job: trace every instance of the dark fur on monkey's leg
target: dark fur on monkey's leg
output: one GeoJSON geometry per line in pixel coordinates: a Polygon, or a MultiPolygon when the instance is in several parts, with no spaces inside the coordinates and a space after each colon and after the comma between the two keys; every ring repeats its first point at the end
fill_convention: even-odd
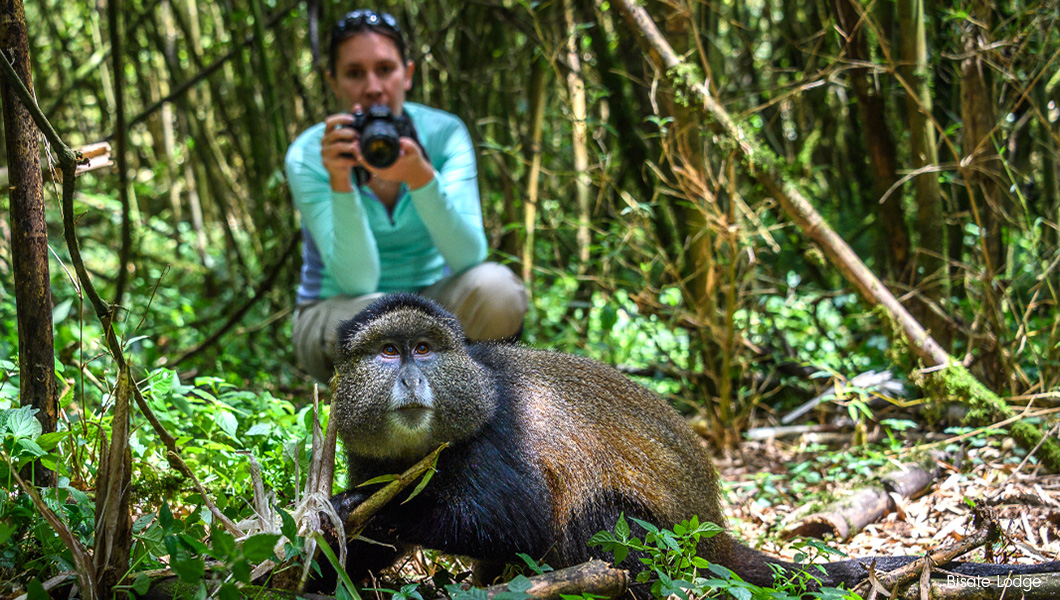
{"type": "MultiPolygon", "coordinates": [[[[364,536],[402,548],[418,545],[489,562],[512,561],[523,552],[558,568],[605,556],[585,544],[595,532],[612,529],[620,514],[668,527],[694,516],[724,526],[717,475],[702,441],[661,397],[639,386],[609,366],[577,356],[497,343],[467,344],[456,318],[433,303],[413,294],[384,297],[342,327],[339,338],[342,354],[335,381],[332,413],[348,455],[351,486],[385,474],[399,473],[445,441],[451,445],[440,456],[434,478],[412,502],[386,505],[372,520],[364,536]]],[[[801,568],[745,547],[725,532],[701,542],[700,556],[729,568],[751,583],[772,585],[774,564],[790,572],[801,568]]],[[[953,563],[945,567],[963,574],[982,575],[1060,571],[1060,562],[1018,566],[953,563]]],[[[826,575],[818,576],[824,585],[853,584],[864,577],[870,558],[824,564],[826,575]]],[[[357,542],[349,544],[351,575],[362,575],[377,547],[357,542]]],[[[876,567],[885,571],[909,563],[914,557],[878,557],[876,567]]],[[[637,570],[636,556],[622,565],[637,570]]]]}

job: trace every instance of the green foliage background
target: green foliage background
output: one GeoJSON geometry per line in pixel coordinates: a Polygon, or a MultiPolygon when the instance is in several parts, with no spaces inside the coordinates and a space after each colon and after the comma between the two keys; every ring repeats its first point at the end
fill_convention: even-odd
{"type": "MultiPolygon", "coordinates": [[[[381,7],[398,15],[419,68],[413,99],[457,113],[469,124],[478,151],[485,220],[495,260],[530,266],[533,303],[524,342],[585,354],[625,368],[693,414],[707,417],[717,444],[733,444],[739,429],[813,396],[828,380],[809,377],[819,371],[844,377],[894,366],[901,376],[916,365],[893,365],[890,342],[878,319],[785,219],[698,119],[670,97],[615,8],[606,0],[567,2],[384,1],[381,7]],[[531,126],[535,98],[543,99],[542,170],[532,246],[522,249],[534,144],[531,126]],[[568,76],[579,72],[586,86],[589,168],[580,175],[573,164],[575,116],[568,76]],[[577,182],[588,178],[591,202],[587,215],[579,214],[577,182]],[[580,260],[579,224],[588,222],[588,262],[580,260]]],[[[67,143],[76,146],[112,138],[116,84],[125,96],[133,247],[117,327],[140,387],[197,474],[231,518],[250,517],[247,454],[253,454],[281,505],[305,476],[312,383],[292,365],[289,322],[301,258],[287,249],[298,228],[281,169],[284,150],[298,133],[335,110],[313,50],[306,4],[261,0],[245,3],[135,0],[122,4],[122,69],[112,71],[106,14],[91,3],[44,0],[26,5],[36,99],[67,143]],[[261,288],[261,297],[218,343],[196,349],[261,288]]],[[[928,24],[930,111],[941,142],[937,178],[945,197],[948,293],[933,306],[946,319],[950,347],[1008,396],[1055,394],[1060,384],[1059,197],[1055,191],[1060,37],[1058,3],[1019,0],[991,4],[988,23],[969,29],[976,3],[959,1],[929,7],[928,24]],[[996,160],[980,163],[962,143],[961,66],[970,35],[991,81],[996,160]],[[964,159],[998,185],[1004,264],[986,273],[982,229],[968,198],[976,195],[958,167],[964,159]]],[[[887,257],[889,239],[871,168],[872,143],[849,77],[865,68],[885,106],[879,116],[894,138],[900,174],[911,173],[910,128],[896,48],[904,37],[894,1],[855,2],[867,30],[868,61],[853,61],[830,3],[734,2],[646,3],[646,8],[733,114],[783,161],[784,174],[803,189],[842,237],[910,305],[936,285],[922,264],[898,273],[887,257]]],[[[46,175],[56,358],[62,409],[58,436],[40,439],[18,407],[18,340],[11,244],[0,244],[0,431],[12,460],[58,467],[61,484],[45,495],[86,544],[92,542],[92,504],[99,436],[107,436],[116,370],[102,342],[101,326],[77,290],[61,234],[58,182],[46,175]]],[[[136,414],[132,439],[137,526],[136,569],[158,566],[176,551],[204,555],[196,545],[215,524],[187,482],[170,472],[155,435],[136,414]]],[[[122,226],[118,177],[113,166],[79,177],[75,202],[77,234],[95,285],[113,299],[122,226]]],[[[23,496],[2,495],[0,503],[0,580],[71,569],[68,553],[23,496]]],[[[893,190],[916,256],[925,241],[914,225],[917,199],[909,182],[893,190]]],[[[354,5],[324,0],[319,19],[323,48],[330,22],[354,5]]],[[[0,199],[0,239],[10,240],[7,197],[0,199]]],[[[13,491],[10,473],[0,473],[0,487],[13,491]]]]}

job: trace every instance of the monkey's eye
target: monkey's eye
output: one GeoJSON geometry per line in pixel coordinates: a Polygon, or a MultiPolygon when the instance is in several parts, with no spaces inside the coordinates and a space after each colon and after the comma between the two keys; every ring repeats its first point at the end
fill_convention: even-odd
{"type": "Polygon", "coordinates": [[[428,344],[424,342],[420,342],[414,349],[415,354],[422,356],[427,355],[431,353],[431,348],[428,344]]]}
{"type": "Polygon", "coordinates": [[[380,353],[382,357],[389,358],[396,358],[400,356],[400,352],[396,345],[392,344],[386,344],[381,348],[380,353]]]}

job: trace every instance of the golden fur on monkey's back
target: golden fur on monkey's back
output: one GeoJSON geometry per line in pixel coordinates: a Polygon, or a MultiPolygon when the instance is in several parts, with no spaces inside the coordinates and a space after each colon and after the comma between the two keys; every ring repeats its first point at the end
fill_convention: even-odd
{"type": "Polygon", "coordinates": [[[578,356],[505,344],[478,344],[469,349],[471,356],[493,372],[500,389],[522,430],[516,439],[530,441],[523,450],[539,468],[552,495],[553,520],[563,539],[558,549],[564,562],[586,558],[585,542],[597,531],[612,529],[621,512],[667,527],[693,516],[722,525],[717,475],[703,442],[684,420],[662,397],[634,383],[609,365],[578,356]]]}

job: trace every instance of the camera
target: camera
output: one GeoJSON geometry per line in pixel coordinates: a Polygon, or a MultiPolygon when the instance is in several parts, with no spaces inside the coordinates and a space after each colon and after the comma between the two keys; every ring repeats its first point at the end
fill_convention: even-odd
{"type": "Polygon", "coordinates": [[[418,142],[415,129],[411,121],[406,115],[394,116],[387,105],[373,105],[367,112],[359,111],[352,113],[354,120],[352,127],[359,133],[361,153],[367,164],[377,168],[385,168],[394,163],[400,155],[399,137],[409,137],[418,142]]]}
{"type": "MultiPolygon", "coordinates": [[[[377,168],[385,168],[393,164],[400,155],[400,137],[410,137],[418,146],[426,159],[428,154],[419,140],[413,123],[407,115],[394,116],[388,106],[380,104],[372,106],[367,112],[360,110],[351,113],[354,121],[350,126],[359,133],[361,153],[365,161],[370,165],[377,168]]],[[[370,178],[370,173],[362,167],[357,166],[353,170],[357,185],[364,186],[370,178]]]]}

